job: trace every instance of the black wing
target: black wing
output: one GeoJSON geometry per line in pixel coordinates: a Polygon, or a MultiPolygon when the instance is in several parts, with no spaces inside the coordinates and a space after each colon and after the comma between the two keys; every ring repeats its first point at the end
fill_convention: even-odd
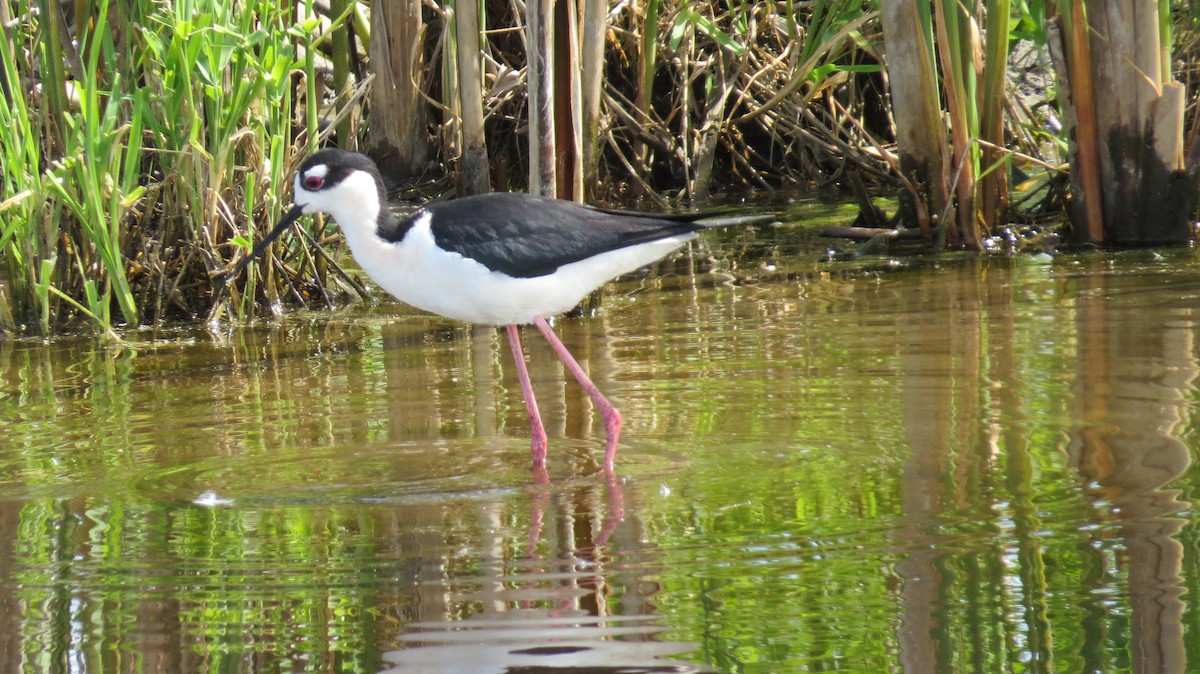
{"type": "Polygon", "coordinates": [[[457,252],[482,264],[489,269],[515,277],[530,278],[552,273],[561,266],[605,252],[633,245],[697,231],[711,225],[694,222],[707,214],[695,213],[662,216],[599,209],[567,201],[516,193],[490,193],[430,205],[425,209],[432,214],[431,230],[439,247],[457,252]]]}

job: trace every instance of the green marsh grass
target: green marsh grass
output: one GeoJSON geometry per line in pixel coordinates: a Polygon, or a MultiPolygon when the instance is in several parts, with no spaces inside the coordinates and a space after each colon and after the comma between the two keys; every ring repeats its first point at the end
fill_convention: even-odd
{"type": "MultiPolygon", "coordinates": [[[[0,109],[0,159],[4,166],[0,212],[0,331],[47,334],[88,325],[107,333],[121,325],[156,324],[168,316],[203,317],[220,290],[224,270],[259,229],[279,216],[290,160],[295,154],[295,139],[293,114],[305,118],[311,131],[315,113],[294,110],[292,77],[304,67],[297,55],[298,36],[312,34],[296,25],[293,4],[271,0],[191,0],[75,3],[84,14],[68,18],[56,2],[18,0],[0,46],[0,76],[9,100],[0,109]]],[[[252,303],[240,295],[230,306],[240,315],[251,311],[252,303]]],[[[278,293],[278,285],[267,283],[248,292],[278,293]]]]}

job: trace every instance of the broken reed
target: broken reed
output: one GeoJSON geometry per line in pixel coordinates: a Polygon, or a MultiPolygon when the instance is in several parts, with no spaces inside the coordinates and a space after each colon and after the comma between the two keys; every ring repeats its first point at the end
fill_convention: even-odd
{"type": "Polygon", "coordinates": [[[4,2],[0,63],[5,105],[0,105],[0,181],[0,331],[51,334],[84,323],[110,333],[114,326],[156,323],[167,316],[202,317],[219,277],[252,223],[270,221],[278,215],[294,131],[290,116],[297,60],[293,39],[311,41],[315,26],[298,25],[293,3],[273,0],[99,1],[64,5],[56,0],[4,2]]]}

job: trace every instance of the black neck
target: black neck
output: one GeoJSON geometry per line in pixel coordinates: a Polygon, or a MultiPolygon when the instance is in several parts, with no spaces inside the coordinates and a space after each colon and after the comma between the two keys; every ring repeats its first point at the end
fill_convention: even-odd
{"type": "Polygon", "coordinates": [[[372,171],[376,185],[380,207],[376,220],[376,234],[385,241],[397,242],[403,239],[412,226],[412,218],[398,218],[390,211],[387,192],[381,176],[376,169],[372,171]]]}
{"type": "Polygon", "coordinates": [[[392,214],[385,203],[382,207],[380,213],[377,218],[377,223],[376,232],[379,237],[390,242],[397,242],[403,239],[411,228],[413,224],[413,218],[409,217],[405,218],[399,218],[392,214]]]}

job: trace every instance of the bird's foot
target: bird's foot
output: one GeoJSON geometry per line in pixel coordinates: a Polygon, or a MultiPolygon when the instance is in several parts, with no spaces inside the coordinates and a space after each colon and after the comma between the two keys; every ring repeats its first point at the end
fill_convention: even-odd
{"type": "Polygon", "coordinates": [[[617,446],[621,428],[621,414],[613,407],[609,406],[605,412],[604,417],[606,436],[606,447],[604,463],[604,468],[607,473],[612,473],[614,469],[617,446]]]}
{"type": "Polygon", "coordinates": [[[533,482],[536,485],[546,485],[550,484],[550,479],[544,464],[539,465],[535,463],[532,467],[530,471],[533,482]]]}
{"type": "Polygon", "coordinates": [[[535,470],[540,469],[544,471],[547,458],[548,440],[543,430],[540,434],[536,431],[540,430],[540,418],[538,425],[534,427],[531,439],[531,446],[532,466],[535,470]]]}

